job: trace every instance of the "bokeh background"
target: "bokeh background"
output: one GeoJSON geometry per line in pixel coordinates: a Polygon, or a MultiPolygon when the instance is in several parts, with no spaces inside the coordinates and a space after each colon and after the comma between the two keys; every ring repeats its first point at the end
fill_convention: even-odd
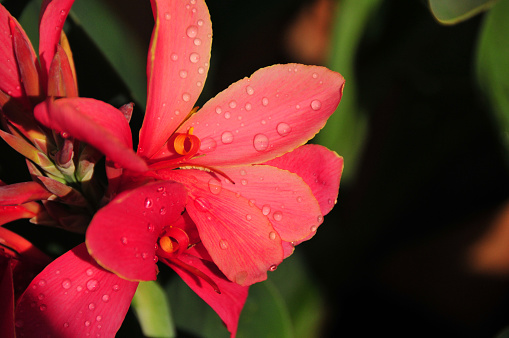
{"type": "MultiPolygon", "coordinates": [[[[437,1],[401,0],[208,0],[214,32],[210,72],[199,106],[232,83],[267,65],[292,62],[325,65],[343,74],[346,79],[343,100],[333,117],[313,142],[324,144],[345,157],[345,169],[337,205],[311,241],[301,244],[294,255],[269,276],[269,281],[253,286],[241,319],[238,337],[363,337],[387,335],[393,337],[509,337],[505,327],[509,325],[509,180],[505,114],[509,115],[509,1],[459,0],[466,3],[494,5],[482,12],[445,25],[436,19],[443,13],[432,5],[437,1]]],[[[145,96],[145,60],[153,22],[148,0],[77,0],[65,28],[75,57],[81,96],[98,98],[118,106],[134,100],[137,106],[130,125],[135,132],[141,126],[145,96]]],[[[217,316],[167,269],[162,268],[158,282],[170,306],[177,337],[228,337],[217,316]]],[[[20,222],[7,226],[22,234],[55,258],[83,240],[82,236],[20,222]]],[[[22,23],[33,42],[37,40],[38,0],[5,0],[0,2],[22,23]]],[[[0,176],[7,184],[29,179],[23,160],[2,143],[0,176]]],[[[130,311],[118,337],[143,337],[135,311],[130,311]]]]}

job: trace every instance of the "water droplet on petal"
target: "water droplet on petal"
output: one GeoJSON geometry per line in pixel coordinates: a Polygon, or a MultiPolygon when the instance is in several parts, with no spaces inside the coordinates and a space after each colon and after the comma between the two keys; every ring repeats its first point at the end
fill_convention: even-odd
{"type": "Polygon", "coordinates": [[[262,208],[262,214],[266,216],[270,213],[271,209],[269,205],[264,205],[262,208]]]}
{"type": "Polygon", "coordinates": [[[233,134],[231,132],[227,131],[222,133],[221,138],[222,143],[227,144],[229,144],[233,142],[233,134]]]}
{"type": "Polygon", "coordinates": [[[313,100],[310,105],[312,109],[316,111],[320,109],[322,105],[321,101],[317,100],[313,100]]]}
{"type": "Polygon", "coordinates": [[[269,103],[269,102],[268,98],[264,97],[262,99],[262,104],[263,106],[267,106],[269,103]]]}
{"type": "Polygon", "coordinates": [[[197,21],[198,26],[202,26],[204,22],[204,21],[200,19],[200,20],[197,21]]]}
{"type": "Polygon", "coordinates": [[[248,95],[252,95],[254,94],[254,90],[251,86],[247,86],[246,88],[246,92],[248,95]]]}
{"type": "Polygon", "coordinates": [[[88,306],[89,310],[94,310],[95,308],[95,304],[94,303],[90,303],[88,306]]]}
{"type": "Polygon", "coordinates": [[[312,76],[314,79],[318,78],[318,74],[317,73],[313,73],[312,76]]]}
{"type": "Polygon", "coordinates": [[[301,203],[303,199],[301,196],[299,196],[296,198],[297,202],[301,203]]]}
{"type": "Polygon", "coordinates": [[[87,282],[86,286],[89,291],[95,291],[99,288],[99,284],[98,280],[94,279],[91,279],[87,282]]]}
{"type": "Polygon", "coordinates": [[[210,210],[211,206],[209,201],[205,198],[203,197],[199,197],[194,200],[194,205],[198,211],[205,212],[209,210],[210,210]]]}
{"type": "Polygon", "coordinates": [[[164,16],[166,20],[170,20],[171,18],[171,14],[168,12],[167,11],[164,15],[164,16]]]}
{"type": "Polygon", "coordinates": [[[272,232],[269,233],[269,237],[271,240],[275,240],[277,236],[277,235],[276,233],[272,231],[272,232]]]}
{"type": "Polygon", "coordinates": [[[284,123],[282,122],[277,125],[276,129],[279,135],[285,137],[283,136],[287,136],[291,131],[292,130],[290,126],[286,123],[284,123]]]}
{"type": "Polygon", "coordinates": [[[93,270],[91,269],[87,269],[86,272],[87,276],[91,276],[93,274],[93,270]]]}
{"type": "Polygon", "coordinates": [[[165,215],[166,213],[167,212],[165,207],[161,207],[159,211],[160,215],[165,215]]]}
{"type": "Polygon", "coordinates": [[[209,189],[211,193],[216,195],[220,193],[222,189],[222,185],[220,181],[216,179],[210,179],[208,183],[209,189]]]}
{"type": "Polygon", "coordinates": [[[67,322],[66,321],[63,325],[64,328],[68,328],[69,327],[69,323],[67,322]]]}
{"type": "Polygon", "coordinates": [[[252,218],[253,217],[249,214],[246,215],[246,220],[250,221],[252,218]]]}
{"type": "Polygon", "coordinates": [[[147,230],[150,232],[154,232],[155,228],[155,226],[153,224],[149,223],[147,225],[147,230]]]}
{"type": "Polygon", "coordinates": [[[193,42],[195,44],[193,45],[200,46],[202,43],[201,39],[197,38],[195,38],[193,42]]]}
{"type": "Polygon", "coordinates": [[[248,181],[246,179],[242,179],[241,182],[241,184],[245,186],[246,184],[247,186],[248,181]]]}
{"type": "Polygon", "coordinates": [[[124,245],[127,245],[128,242],[126,237],[122,237],[121,239],[121,243],[124,245]]]}
{"type": "Polygon", "coordinates": [[[82,286],[78,285],[76,288],[77,293],[78,292],[81,292],[83,288],[82,286]]]}
{"type": "Polygon", "coordinates": [[[146,207],[147,209],[152,207],[153,205],[153,203],[152,199],[148,198],[146,198],[144,202],[145,209],[146,207]]]}
{"type": "Polygon", "coordinates": [[[42,280],[39,280],[38,285],[41,286],[41,287],[46,285],[46,281],[44,279],[40,279],[42,280]]]}
{"type": "Polygon", "coordinates": [[[179,75],[182,79],[183,79],[187,78],[188,72],[185,70],[180,70],[179,75]]]}
{"type": "Polygon", "coordinates": [[[88,327],[91,325],[90,321],[85,321],[84,324],[87,328],[88,327]]]}
{"type": "Polygon", "coordinates": [[[45,295],[44,297],[44,293],[43,295],[42,293],[38,295],[38,299],[40,300],[44,299],[45,295]]]}
{"type": "Polygon", "coordinates": [[[199,67],[198,69],[198,73],[200,74],[204,74],[205,73],[205,69],[203,67],[199,67]]]}
{"type": "Polygon", "coordinates": [[[317,230],[318,226],[314,225],[310,227],[310,231],[313,232],[315,232],[317,230]]]}
{"type": "Polygon", "coordinates": [[[271,272],[276,270],[277,269],[277,265],[273,264],[275,265],[271,265],[269,268],[269,272],[270,270],[271,272]]]}
{"type": "Polygon", "coordinates": [[[283,216],[281,212],[279,211],[275,211],[277,212],[274,212],[273,216],[274,220],[279,221],[281,221],[283,216]]]}
{"type": "Polygon", "coordinates": [[[226,250],[228,247],[228,242],[226,240],[222,239],[219,242],[220,248],[224,250],[226,250]]]}
{"type": "Polygon", "coordinates": [[[319,223],[323,222],[323,217],[324,216],[320,215],[318,216],[317,217],[317,222],[319,223]]]}
{"type": "Polygon", "coordinates": [[[109,295],[105,294],[102,296],[102,301],[104,302],[108,302],[109,300],[109,295]]]}
{"type": "Polygon", "coordinates": [[[229,119],[231,117],[231,113],[227,111],[226,113],[225,111],[224,117],[225,119],[229,119]]]}
{"type": "Polygon", "coordinates": [[[198,31],[198,27],[192,25],[187,28],[186,33],[189,38],[195,38],[197,35],[198,31]]]}
{"type": "Polygon", "coordinates": [[[189,93],[183,93],[182,98],[185,102],[186,102],[190,101],[191,97],[189,93]]]}
{"type": "Polygon", "coordinates": [[[255,149],[255,150],[260,151],[258,152],[264,151],[268,148],[269,144],[269,140],[267,136],[263,134],[256,134],[253,140],[253,145],[255,149]]]}
{"type": "Polygon", "coordinates": [[[215,108],[215,112],[218,114],[221,114],[222,112],[221,106],[220,108],[219,106],[215,108]]]}
{"type": "Polygon", "coordinates": [[[217,144],[215,140],[209,137],[207,137],[201,140],[200,148],[200,151],[204,153],[208,153],[211,152],[215,150],[217,146],[217,144]]]}
{"type": "Polygon", "coordinates": [[[115,285],[112,286],[112,290],[115,291],[119,291],[120,287],[119,286],[115,284],[115,285]]]}
{"type": "Polygon", "coordinates": [[[189,57],[189,59],[192,63],[196,63],[198,62],[200,58],[199,54],[195,53],[191,53],[189,57]]]}
{"type": "Polygon", "coordinates": [[[72,283],[71,283],[70,279],[65,279],[61,282],[63,283],[61,284],[64,289],[68,289],[70,288],[72,283]]]}
{"type": "Polygon", "coordinates": [[[46,311],[47,310],[47,306],[44,304],[43,304],[39,306],[39,310],[42,312],[46,311]]]}
{"type": "Polygon", "coordinates": [[[171,55],[171,59],[174,61],[177,61],[178,59],[178,55],[174,53],[171,55]]]}
{"type": "Polygon", "coordinates": [[[250,111],[252,108],[251,102],[250,104],[249,102],[245,104],[245,107],[246,111],[250,111]]]}
{"type": "Polygon", "coordinates": [[[96,321],[101,321],[102,320],[102,316],[100,315],[99,314],[96,318],[96,321]]]}
{"type": "Polygon", "coordinates": [[[237,104],[235,100],[233,100],[229,102],[229,107],[233,109],[236,108],[237,104]]]}

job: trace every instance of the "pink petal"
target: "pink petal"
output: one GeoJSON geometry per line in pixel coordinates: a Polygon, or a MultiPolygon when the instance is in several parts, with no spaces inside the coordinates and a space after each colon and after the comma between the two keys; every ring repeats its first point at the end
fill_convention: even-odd
{"type": "Polygon", "coordinates": [[[221,271],[232,281],[244,286],[267,279],[267,270],[276,268],[283,258],[281,239],[268,220],[257,207],[245,198],[226,189],[221,190],[220,194],[210,191],[207,181],[200,180],[201,172],[196,170],[178,170],[165,173],[170,179],[182,182],[188,189],[188,203],[185,209],[197,226],[202,242],[210,255],[221,271]]]}
{"type": "Polygon", "coordinates": [[[117,109],[101,101],[85,98],[65,98],[54,100],[50,98],[44,102],[36,106],[34,113],[37,120],[44,125],[60,133],[67,134],[96,148],[120,166],[135,171],[145,171],[147,168],[144,160],[138,157],[132,149],[132,144],[131,133],[128,123],[123,114],[117,109]]]}
{"type": "Polygon", "coordinates": [[[339,190],[340,180],[343,168],[343,158],[339,156],[334,152],[320,145],[306,145],[296,149],[292,152],[267,162],[265,164],[287,170],[300,176],[311,189],[314,195],[320,204],[321,211],[323,215],[329,213],[336,203],[339,190]]]}
{"type": "Polygon", "coordinates": [[[11,259],[0,254],[0,307],[2,310],[0,316],[0,332],[2,333],[2,337],[11,338],[15,338],[14,327],[14,297],[13,276],[11,266],[11,259]]]}
{"type": "Polygon", "coordinates": [[[179,218],[184,209],[185,198],[185,188],[176,182],[160,181],[144,185],[138,188],[120,194],[108,204],[97,212],[89,226],[86,235],[87,246],[90,253],[103,267],[114,272],[123,277],[132,280],[155,280],[157,268],[154,258],[156,250],[155,245],[163,227],[170,225],[179,218]]]}
{"type": "Polygon", "coordinates": [[[145,119],[140,132],[140,142],[138,153],[145,157],[151,157],[166,141],[191,110],[201,92],[208,71],[212,37],[211,23],[207,7],[203,0],[193,0],[191,4],[183,1],[173,1],[153,0],[152,5],[156,21],[149,50],[147,70],[148,80],[148,99],[145,119]]]}
{"type": "Polygon", "coordinates": [[[52,194],[38,183],[34,182],[23,182],[9,185],[5,185],[0,187],[0,205],[15,205],[38,200],[47,199],[52,194]]]}
{"type": "Polygon", "coordinates": [[[20,299],[16,308],[16,332],[18,336],[39,337],[79,337],[100,335],[112,338],[118,330],[124,318],[138,284],[120,278],[116,275],[101,268],[88,254],[84,243],[58,258],[47,267],[34,279],[20,299]]]}
{"type": "Polygon", "coordinates": [[[43,87],[47,89],[47,80],[51,63],[55,55],[57,46],[60,40],[63,26],[74,0],[45,0],[42,5],[41,11],[42,15],[40,20],[39,29],[40,36],[39,47],[39,51],[41,67],[43,71],[41,75],[43,87]]]}
{"type": "Polygon", "coordinates": [[[269,67],[258,70],[250,77],[235,83],[205,104],[203,108],[180,127],[178,132],[186,132],[190,127],[194,127],[194,134],[200,138],[202,143],[201,153],[206,155],[189,161],[190,163],[209,166],[238,165],[260,163],[281,155],[303,144],[314,136],[325,124],[327,119],[335,110],[341,99],[344,80],[342,76],[323,67],[288,64],[269,67]]]}
{"type": "Polygon", "coordinates": [[[0,225],[1,225],[20,219],[29,219],[37,216],[42,210],[41,205],[35,202],[30,202],[25,204],[20,205],[8,206],[4,206],[0,207],[0,225]]]}
{"type": "Polygon", "coordinates": [[[183,254],[178,257],[181,261],[198,269],[203,272],[213,280],[222,292],[219,294],[213,290],[211,286],[205,283],[187,271],[173,264],[171,266],[195,293],[196,293],[208,304],[209,304],[220,317],[233,337],[235,336],[241,311],[243,307],[248,294],[248,287],[239,285],[228,280],[212,262],[200,259],[201,258],[196,250],[189,250],[193,254],[183,254]]]}

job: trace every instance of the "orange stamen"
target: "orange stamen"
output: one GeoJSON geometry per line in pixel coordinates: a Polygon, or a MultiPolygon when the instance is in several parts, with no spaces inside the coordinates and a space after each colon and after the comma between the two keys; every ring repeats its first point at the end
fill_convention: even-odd
{"type": "Polygon", "coordinates": [[[159,245],[161,249],[167,253],[172,253],[178,250],[179,246],[178,242],[177,242],[173,240],[169,237],[168,236],[164,236],[159,239],[159,245]]]}

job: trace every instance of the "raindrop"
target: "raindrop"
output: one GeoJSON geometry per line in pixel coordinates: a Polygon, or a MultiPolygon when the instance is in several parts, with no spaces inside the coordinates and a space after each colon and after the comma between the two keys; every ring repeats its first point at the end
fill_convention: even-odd
{"type": "Polygon", "coordinates": [[[201,39],[197,38],[195,38],[193,42],[194,42],[194,45],[199,46],[203,43],[202,42],[201,39]]]}
{"type": "Polygon", "coordinates": [[[332,199],[328,199],[328,203],[329,205],[333,204],[333,200],[332,199]]]}
{"type": "Polygon", "coordinates": [[[160,215],[165,215],[166,213],[167,212],[165,207],[161,207],[159,211],[160,215]]]}
{"type": "Polygon", "coordinates": [[[215,111],[217,114],[221,114],[222,112],[222,110],[219,106],[215,108],[215,111]]]}
{"type": "Polygon", "coordinates": [[[297,202],[301,203],[303,199],[301,196],[299,196],[296,198],[297,202]]]}
{"type": "Polygon", "coordinates": [[[323,223],[323,217],[324,216],[321,215],[317,216],[317,222],[321,223],[322,221],[323,223]]]}
{"type": "Polygon", "coordinates": [[[68,289],[70,288],[72,283],[71,282],[69,279],[65,279],[61,282],[63,283],[61,284],[64,289],[68,289]]]}
{"type": "Polygon", "coordinates": [[[221,140],[223,144],[229,144],[233,142],[233,134],[231,132],[227,131],[225,132],[223,132],[221,136],[221,140]]]}
{"type": "Polygon", "coordinates": [[[91,322],[90,324],[90,321],[85,321],[84,324],[86,327],[90,326],[91,322]]]}
{"type": "Polygon", "coordinates": [[[205,73],[205,69],[203,67],[199,67],[198,69],[198,73],[200,74],[204,74],[205,73]]]}
{"type": "Polygon", "coordinates": [[[42,313],[43,312],[47,310],[47,306],[45,304],[41,304],[43,305],[40,305],[39,309],[42,313]]]}
{"type": "Polygon", "coordinates": [[[152,199],[148,198],[146,198],[144,202],[145,209],[146,207],[147,209],[152,207],[153,205],[153,203],[152,199]]]}
{"type": "Polygon", "coordinates": [[[119,286],[115,284],[115,285],[112,286],[112,290],[115,291],[119,291],[120,287],[119,286]]]}
{"type": "Polygon", "coordinates": [[[186,70],[180,70],[179,74],[182,79],[185,79],[187,77],[188,73],[186,70]]]}
{"type": "Polygon", "coordinates": [[[45,295],[44,297],[44,293],[43,295],[42,293],[38,295],[38,299],[40,300],[44,299],[45,295]]]}
{"type": "Polygon", "coordinates": [[[267,123],[266,120],[262,120],[261,123],[263,125],[265,125],[267,123]]]}
{"type": "Polygon", "coordinates": [[[283,136],[287,136],[291,131],[292,130],[290,126],[286,123],[282,123],[284,122],[278,124],[276,129],[279,135],[285,137],[283,136]]]}
{"type": "Polygon", "coordinates": [[[250,111],[252,108],[252,106],[249,102],[245,104],[245,107],[246,111],[250,111]]]}
{"type": "Polygon", "coordinates": [[[204,212],[208,211],[211,207],[210,203],[207,199],[202,197],[199,197],[194,200],[194,206],[200,211],[204,212]]]}
{"type": "Polygon", "coordinates": [[[161,187],[163,186],[157,188],[158,193],[159,192],[164,192],[165,191],[165,187],[161,187]]]}
{"type": "Polygon", "coordinates": [[[241,184],[245,186],[246,184],[247,186],[248,181],[246,179],[242,179],[241,182],[241,184]]]}
{"type": "Polygon", "coordinates": [[[45,286],[46,285],[46,281],[44,279],[40,279],[42,280],[39,280],[38,285],[41,286],[45,286]]]}
{"type": "Polygon", "coordinates": [[[174,113],[177,117],[180,113],[180,111],[179,110],[175,110],[174,113]]]}
{"type": "Polygon", "coordinates": [[[277,236],[277,235],[276,233],[272,231],[272,232],[269,233],[269,237],[271,240],[275,240],[277,236]]]}
{"type": "Polygon", "coordinates": [[[195,38],[197,35],[198,31],[198,27],[192,25],[187,28],[186,33],[189,38],[195,38]]]}
{"type": "Polygon", "coordinates": [[[198,26],[202,26],[204,22],[203,23],[203,19],[202,21],[201,19],[197,21],[198,26]]]}
{"type": "Polygon", "coordinates": [[[247,86],[246,88],[246,92],[248,95],[252,95],[254,94],[254,90],[251,86],[247,86]]]}
{"type": "Polygon", "coordinates": [[[318,78],[318,74],[317,73],[313,73],[312,76],[314,79],[318,78]]]}
{"type": "Polygon", "coordinates": [[[109,300],[109,295],[105,294],[102,296],[102,301],[104,302],[108,302],[109,300]]]}
{"type": "Polygon", "coordinates": [[[196,63],[198,62],[200,58],[199,54],[195,53],[191,53],[189,57],[189,59],[192,63],[196,63]]]}
{"type": "Polygon", "coordinates": [[[269,205],[264,205],[262,208],[262,214],[266,216],[270,213],[271,209],[269,205]]]}
{"type": "Polygon", "coordinates": [[[158,261],[158,256],[154,256],[154,262],[157,263],[158,261]]]}
{"type": "Polygon", "coordinates": [[[222,239],[219,242],[220,248],[224,250],[226,250],[228,247],[228,242],[226,240],[222,239]]]}
{"type": "Polygon", "coordinates": [[[263,134],[256,134],[253,140],[253,145],[255,149],[255,150],[260,151],[258,152],[264,151],[268,148],[269,144],[269,140],[267,136],[263,134]]]}
{"type": "Polygon", "coordinates": [[[310,105],[312,109],[316,111],[320,109],[322,105],[321,101],[317,100],[313,100],[310,105]]]}
{"type": "Polygon", "coordinates": [[[101,321],[102,320],[102,316],[100,315],[99,314],[96,318],[96,321],[101,321]]]}
{"type": "Polygon", "coordinates": [[[249,222],[252,218],[252,216],[248,214],[247,213],[246,218],[249,222]]]}
{"type": "Polygon", "coordinates": [[[182,98],[185,102],[191,101],[190,100],[191,97],[189,93],[183,93],[182,98]]]}
{"type": "Polygon", "coordinates": [[[216,179],[210,179],[208,183],[209,189],[211,193],[216,195],[220,193],[222,189],[222,186],[220,181],[216,179]]]}
{"type": "Polygon", "coordinates": [[[264,97],[262,99],[262,104],[263,106],[267,106],[269,103],[269,102],[268,98],[264,97]]]}
{"type": "Polygon", "coordinates": [[[275,211],[277,212],[274,212],[273,216],[274,220],[279,221],[281,221],[283,216],[281,212],[279,211],[275,211]]]}
{"type": "Polygon", "coordinates": [[[149,223],[147,225],[147,230],[150,232],[154,232],[155,228],[153,224],[149,223]]]}
{"type": "Polygon", "coordinates": [[[211,152],[215,150],[217,146],[217,144],[215,140],[209,137],[207,137],[201,140],[200,151],[204,152],[202,153],[207,153],[211,152]]]}
{"type": "Polygon", "coordinates": [[[164,15],[166,20],[170,20],[171,18],[171,14],[167,12],[166,11],[165,15],[164,15]]]}
{"type": "Polygon", "coordinates": [[[144,259],[148,258],[149,254],[147,252],[143,252],[141,255],[142,259],[144,259]]]}
{"type": "Polygon", "coordinates": [[[69,323],[67,322],[66,321],[63,325],[64,328],[68,328],[69,327],[69,323]]]}
{"type": "Polygon", "coordinates": [[[87,269],[86,274],[88,275],[86,276],[91,276],[93,274],[93,270],[91,269],[87,269]]]}
{"type": "Polygon", "coordinates": [[[178,55],[174,53],[171,55],[171,59],[174,61],[177,61],[178,59],[178,55]]]}
{"type": "Polygon", "coordinates": [[[89,310],[94,310],[95,308],[95,304],[94,303],[90,303],[88,306],[89,310]]]}
{"type": "Polygon", "coordinates": [[[270,270],[271,272],[276,270],[277,269],[277,265],[273,264],[275,265],[271,265],[269,268],[269,272],[270,270]]]}
{"type": "Polygon", "coordinates": [[[225,119],[229,119],[231,117],[231,113],[227,111],[226,113],[225,111],[224,117],[225,119]]]}
{"type": "Polygon", "coordinates": [[[229,102],[229,107],[233,109],[236,108],[237,104],[235,100],[233,100],[229,102]]]}
{"type": "Polygon", "coordinates": [[[78,292],[81,292],[83,288],[83,287],[78,285],[76,288],[77,293],[78,292]]]}
{"type": "Polygon", "coordinates": [[[318,226],[314,225],[310,227],[310,231],[313,232],[315,232],[317,230],[318,226]]]}
{"type": "Polygon", "coordinates": [[[89,291],[96,291],[99,287],[99,282],[95,279],[91,279],[87,282],[86,286],[89,291]]]}
{"type": "Polygon", "coordinates": [[[121,243],[124,245],[127,245],[128,242],[126,237],[122,237],[121,239],[121,243]]]}

